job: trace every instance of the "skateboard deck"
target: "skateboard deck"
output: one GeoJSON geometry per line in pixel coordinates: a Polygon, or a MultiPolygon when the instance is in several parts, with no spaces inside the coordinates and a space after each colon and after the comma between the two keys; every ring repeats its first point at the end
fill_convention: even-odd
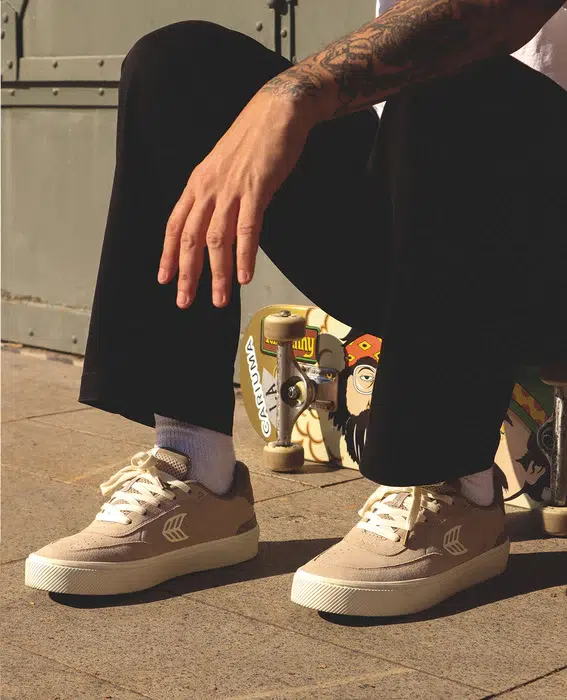
{"type": "MultiPolygon", "coordinates": [[[[285,310],[306,318],[306,333],[304,338],[294,341],[293,350],[296,362],[307,371],[327,369],[338,372],[336,409],[328,411],[310,407],[301,413],[293,428],[292,440],[302,445],[307,461],[337,465],[358,470],[365,438],[372,392],[379,363],[382,341],[378,337],[359,332],[316,307],[283,304],[264,307],[252,317],[242,337],[240,359],[240,378],[242,395],[249,419],[257,433],[267,442],[276,440],[276,422],[279,388],[277,378],[277,343],[264,336],[264,320],[265,316],[285,310]]],[[[517,506],[533,508],[546,499],[549,491],[549,461],[538,444],[537,434],[552,413],[553,389],[539,381],[538,371],[526,369],[514,389],[513,397],[501,430],[501,439],[495,461],[501,472],[505,500],[517,506]]]]}

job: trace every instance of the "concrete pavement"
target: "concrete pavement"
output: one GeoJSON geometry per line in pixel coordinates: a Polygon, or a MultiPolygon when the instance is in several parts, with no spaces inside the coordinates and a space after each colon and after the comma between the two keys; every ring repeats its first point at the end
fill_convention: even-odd
{"type": "Polygon", "coordinates": [[[261,550],[256,560],[226,569],[183,577],[142,593],[108,598],[86,598],[48,594],[23,587],[24,560],[28,553],[55,539],[73,532],[89,523],[103,500],[97,485],[126,464],[133,453],[153,444],[152,430],[77,403],[81,367],[62,355],[55,361],[4,348],[2,387],[3,539],[2,700],[229,700],[362,700],[373,698],[430,700],[446,699],[563,700],[567,697],[567,541],[559,539],[540,539],[524,515],[513,511],[508,519],[514,539],[509,569],[501,577],[458,595],[428,613],[402,619],[363,619],[326,616],[293,605],[288,598],[294,569],[339,539],[357,519],[356,513],[373,487],[355,471],[310,469],[299,475],[276,475],[264,469],[261,459],[262,442],[249,427],[241,403],[237,402],[235,433],[237,454],[252,470],[261,534],[261,550]]]}

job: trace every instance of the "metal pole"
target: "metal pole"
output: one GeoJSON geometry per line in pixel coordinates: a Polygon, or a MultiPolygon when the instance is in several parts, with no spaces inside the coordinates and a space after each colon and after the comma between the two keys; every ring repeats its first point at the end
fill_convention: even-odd
{"type": "Polygon", "coordinates": [[[556,386],[554,390],[554,444],[552,453],[550,475],[551,505],[558,506],[565,506],[567,503],[567,392],[565,387],[556,386]]]}
{"type": "Polygon", "coordinates": [[[277,436],[276,443],[279,446],[290,446],[294,419],[290,408],[287,403],[287,397],[284,397],[283,392],[286,391],[285,380],[291,376],[292,370],[293,357],[292,342],[279,342],[277,350],[277,381],[279,385],[279,396],[276,421],[277,436]]]}

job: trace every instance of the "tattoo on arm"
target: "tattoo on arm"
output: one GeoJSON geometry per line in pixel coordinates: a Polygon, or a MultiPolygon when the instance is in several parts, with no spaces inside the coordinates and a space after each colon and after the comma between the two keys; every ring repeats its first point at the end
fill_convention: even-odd
{"type": "Polygon", "coordinates": [[[458,71],[463,66],[476,60],[512,52],[529,40],[562,5],[564,0],[399,0],[388,12],[349,35],[332,43],[320,52],[304,60],[268,82],[261,90],[296,99],[315,98],[321,101],[323,119],[363,109],[409,86],[458,71]]]}

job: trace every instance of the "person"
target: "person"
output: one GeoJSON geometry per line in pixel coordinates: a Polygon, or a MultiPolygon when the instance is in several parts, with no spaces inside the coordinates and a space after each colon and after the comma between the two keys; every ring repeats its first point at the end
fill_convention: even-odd
{"type": "Polygon", "coordinates": [[[250,282],[259,245],[293,283],[322,308],[345,323],[383,339],[361,466],[362,473],[379,485],[360,510],[361,519],[343,540],[297,570],[292,589],[293,601],[322,611],[361,615],[399,615],[419,611],[505,570],[510,546],[504,530],[501,490],[494,488],[492,465],[518,362],[536,364],[567,353],[565,330],[558,322],[566,297],[567,90],[509,55],[530,40],[562,7],[557,0],[398,0],[386,13],[295,65],[246,36],[210,23],[190,21],[161,28],[139,40],[124,60],[120,86],[116,172],[96,288],[79,401],[156,428],[155,447],[142,452],[101,487],[109,498],[89,527],[31,553],[26,563],[26,584],[51,591],[85,594],[123,593],[145,588],[177,575],[246,561],[257,553],[258,530],[247,468],[236,461],[231,436],[234,404],[233,367],[239,336],[239,287],[250,282]],[[506,293],[519,280],[527,282],[523,296],[506,293]],[[371,106],[387,100],[380,122],[371,106]]]}

